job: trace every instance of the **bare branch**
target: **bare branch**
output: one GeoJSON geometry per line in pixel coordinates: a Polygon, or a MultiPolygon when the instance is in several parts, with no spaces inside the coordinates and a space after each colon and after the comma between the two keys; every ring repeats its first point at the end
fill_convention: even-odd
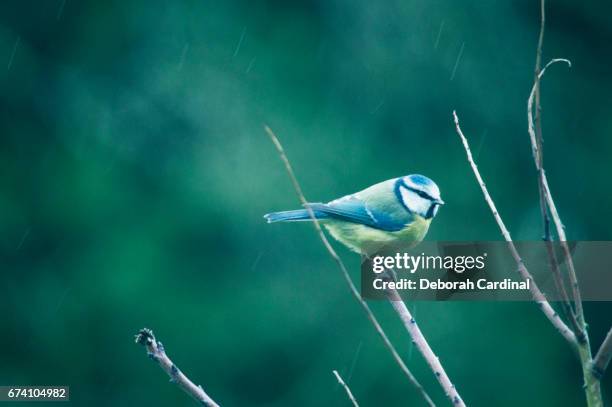
{"type": "Polygon", "coordinates": [[[403,324],[413,341],[415,345],[425,359],[430,368],[443,389],[445,393],[455,406],[466,406],[455,387],[446,373],[439,359],[434,353],[409,310],[399,295],[396,290],[388,290],[387,295],[394,309],[401,319],[403,324]]]}
{"type": "Polygon", "coordinates": [[[567,239],[565,233],[564,228],[552,196],[544,170],[542,168],[542,183],[546,199],[557,234],[565,256],[574,302],[576,315],[581,331],[584,331],[585,327],[584,315],[581,296],[576,273],[570,249],[567,243],[567,239]]]}
{"type": "Polygon", "coordinates": [[[491,197],[474,160],[468,142],[461,129],[459,124],[459,120],[455,111],[453,111],[454,120],[457,132],[461,139],[467,156],[468,161],[472,169],[486,201],[505,240],[517,265],[519,273],[525,281],[530,280],[530,292],[534,300],[551,323],[568,342],[573,346],[577,346],[577,340],[575,335],[559,317],[557,313],[546,299],[529,272],[515,246],[510,234],[497,210],[494,202],[491,197]]]}
{"type": "Polygon", "coordinates": [[[528,99],[528,131],[530,136],[532,147],[532,151],[535,163],[538,169],[541,162],[540,157],[540,150],[538,149],[538,145],[537,138],[535,132],[533,116],[533,101],[536,90],[536,88],[539,88],[539,80],[544,74],[547,68],[554,63],[563,62],[567,63],[570,68],[571,66],[571,61],[561,58],[556,58],[549,61],[543,69],[539,73],[536,77],[537,79],[533,86],[528,99]]]}
{"type": "Polygon", "coordinates": [[[592,371],[594,376],[598,379],[602,378],[612,358],[612,329],[611,327],[606,337],[600,347],[599,350],[593,360],[592,371]]]}
{"type": "Polygon", "coordinates": [[[560,271],[559,263],[553,249],[550,225],[549,207],[545,190],[546,178],[543,161],[543,140],[542,131],[540,93],[540,80],[546,68],[553,63],[562,61],[572,65],[568,60],[551,60],[542,71],[541,67],[542,51],[545,28],[545,0],[541,0],[541,22],[536,57],[534,77],[534,84],[528,100],[528,129],[530,136],[534,161],[538,172],[538,190],[543,229],[543,239],[546,245],[548,260],[556,287],[561,296],[561,304],[564,314],[569,321],[579,342],[585,342],[585,333],[582,325],[578,322],[578,318],[572,307],[563,278],[560,271]],[[532,121],[533,103],[535,97],[535,120],[532,121]]]}
{"type": "Polygon", "coordinates": [[[144,346],[147,350],[149,358],[158,363],[161,368],[169,375],[170,381],[175,383],[185,392],[202,405],[209,407],[219,407],[219,405],[205,392],[201,386],[196,385],[184,374],[179,370],[166,354],[165,350],[161,342],[157,341],[152,330],[143,327],[135,337],[135,342],[144,346]]]}
{"type": "Polygon", "coordinates": [[[334,374],[337,380],[344,388],[346,392],[348,397],[352,403],[355,407],[359,407],[359,405],[348,386],[343,380],[339,373],[335,370],[333,370],[333,374],[334,374]]]}
{"type": "MultiPolygon", "coordinates": [[[[545,30],[546,14],[545,0],[540,0],[540,13],[541,17],[534,72],[535,120],[535,134],[531,137],[536,139],[537,159],[535,163],[538,170],[538,189],[543,231],[543,239],[546,245],[548,260],[556,287],[561,296],[561,305],[564,314],[571,324],[573,330],[580,342],[584,341],[583,331],[578,324],[577,318],[568,295],[564,280],[561,274],[558,260],[553,250],[550,226],[550,218],[544,188],[543,139],[542,131],[540,79],[542,54],[545,30]]],[[[533,110],[528,108],[528,114],[533,110]]],[[[534,152],[534,160],[536,160],[536,155],[534,152]]]]}
{"type": "Polygon", "coordinates": [[[306,205],[307,201],[299,183],[296,178],[291,165],[280,142],[274,133],[268,126],[264,126],[265,131],[275,146],[301,203],[306,208],[320,239],[330,255],[337,264],[354,298],[359,302],[367,316],[388,349],[392,355],[394,359],[408,379],[430,406],[435,406],[432,400],[422,386],[410,371],[389,339],[375,316],[368,305],[362,298],[342,260],[333,248],[323,231],[310,206],[306,205]]]}
{"type": "Polygon", "coordinates": [[[540,5],[540,13],[541,17],[540,26],[536,55],[536,60],[534,72],[535,77],[534,78],[535,90],[536,108],[535,117],[537,146],[540,148],[539,160],[540,164],[543,160],[541,151],[542,144],[541,117],[540,90],[540,86],[539,77],[541,69],[541,65],[542,53],[545,30],[545,23],[546,19],[545,8],[545,0],[541,0],[540,5]]]}
{"type": "Polygon", "coordinates": [[[568,269],[575,309],[575,315],[578,338],[582,343],[585,339],[585,331],[584,315],[581,296],[576,273],[564,228],[551,193],[547,178],[542,163],[541,151],[538,147],[537,137],[534,129],[533,114],[533,102],[535,93],[539,86],[539,82],[548,67],[557,62],[566,62],[570,68],[572,63],[566,59],[553,59],[543,68],[537,76],[529,96],[527,105],[528,109],[528,130],[530,137],[535,164],[539,175],[539,187],[549,210],[562,248],[568,269]]]}
{"type": "MultiPolygon", "coordinates": [[[[541,0],[541,19],[540,30],[536,54],[536,61],[534,71],[535,99],[536,106],[535,119],[535,131],[536,145],[539,150],[539,159],[536,165],[539,169],[543,167],[543,142],[542,131],[540,94],[540,77],[542,53],[545,29],[545,0],[541,0]]],[[[550,222],[542,185],[540,177],[539,178],[539,197],[544,234],[543,238],[546,242],[550,241],[550,222]]],[[[548,250],[550,265],[552,269],[558,268],[558,263],[555,257],[551,255],[552,250],[548,250]]],[[[556,275],[555,277],[556,283],[565,290],[562,279],[558,280],[556,275]]],[[[564,305],[570,306],[569,301],[564,305]]],[[[552,247],[548,243],[546,247],[552,247]]]]}
{"type": "MultiPolygon", "coordinates": [[[[573,331],[577,336],[577,340],[582,344],[585,340],[585,334],[579,324],[575,313],[572,307],[567,290],[565,286],[565,282],[561,273],[559,263],[550,238],[545,237],[545,243],[547,252],[547,256],[549,260],[549,265],[552,271],[554,283],[555,283],[556,289],[561,294],[561,304],[564,314],[571,324],[573,331]]],[[[545,201],[543,189],[540,195],[541,197],[541,203],[544,202],[543,211],[547,211],[547,207],[545,201]]]]}
{"type": "Polygon", "coordinates": [[[572,326],[578,342],[577,348],[582,366],[586,399],[589,406],[603,406],[599,382],[596,378],[596,369],[593,369],[593,363],[588,334],[586,330],[582,301],[574,265],[565,234],[564,228],[552,197],[543,164],[543,142],[541,118],[540,85],[541,79],[547,67],[553,63],[561,61],[566,62],[571,68],[571,63],[567,60],[556,59],[551,61],[540,71],[545,25],[545,0],[540,0],[541,10],[541,16],[540,33],[537,47],[534,84],[527,103],[528,127],[534,161],[538,174],[538,185],[540,206],[548,258],[556,285],[562,296],[562,303],[563,309],[572,326]],[[559,264],[552,248],[552,235],[550,229],[550,221],[549,212],[552,217],[559,240],[562,247],[567,266],[574,304],[573,309],[565,285],[565,281],[560,273],[559,264]],[[535,97],[535,124],[532,116],[534,95],[535,97]]]}

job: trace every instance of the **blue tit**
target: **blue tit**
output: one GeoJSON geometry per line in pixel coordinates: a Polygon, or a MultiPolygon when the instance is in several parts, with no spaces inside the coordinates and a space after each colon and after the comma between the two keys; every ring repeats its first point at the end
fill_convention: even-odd
{"type": "MultiPolygon", "coordinates": [[[[355,252],[367,255],[374,248],[392,245],[403,245],[411,247],[423,240],[429,228],[431,221],[436,215],[440,205],[444,204],[440,197],[440,190],[432,180],[422,175],[414,174],[378,183],[363,190],[326,203],[308,203],[307,207],[311,208],[315,216],[333,237],[355,252]]],[[[266,214],[264,218],[270,223],[284,221],[311,221],[307,208],[266,214]]]]}

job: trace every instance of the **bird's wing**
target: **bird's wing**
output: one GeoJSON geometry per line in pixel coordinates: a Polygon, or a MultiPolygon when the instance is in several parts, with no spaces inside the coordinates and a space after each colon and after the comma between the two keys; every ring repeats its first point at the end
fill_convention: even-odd
{"type": "Polygon", "coordinates": [[[377,194],[368,189],[356,194],[344,197],[326,204],[322,203],[314,203],[308,204],[313,210],[327,214],[332,218],[360,224],[386,231],[392,232],[401,230],[413,220],[412,215],[409,213],[398,203],[393,191],[378,191],[383,193],[377,194]]]}

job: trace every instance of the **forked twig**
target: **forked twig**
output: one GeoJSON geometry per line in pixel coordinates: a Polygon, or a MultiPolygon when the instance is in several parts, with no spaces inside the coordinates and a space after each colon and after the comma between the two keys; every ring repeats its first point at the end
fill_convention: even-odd
{"type": "MultiPolygon", "coordinates": [[[[573,261],[567,241],[565,230],[553,199],[544,168],[543,159],[543,142],[541,118],[540,83],[546,69],[555,62],[566,62],[570,68],[572,63],[565,59],[553,59],[541,70],[542,51],[545,26],[545,0],[540,0],[541,11],[540,32],[536,54],[535,74],[534,83],[527,102],[528,131],[530,138],[535,166],[538,172],[538,187],[540,199],[540,205],[544,229],[544,238],[546,242],[549,261],[557,287],[562,296],[562,305],[566,315],[572,326],[578,342],[577,347],[582,367],[586,400],[589,406],[603,406],[599,380],[605,369],[605,364],[602,370],[599,362],[595,363],[592,357],[589,337],[586,327],[581,294],[573,261]],[[553,220],[559,241],[566,261],[572,293],[574,308],[565,287],[565,283],[560,271],[558,262],[552,248],[549,211],[553,220]],[[533,116],[533,104],[535,96],[535,124],[533,116]]],[[[607,337],[599,351],[605,350],[607,337]]]]}
{"type": "Polygon", "coordinates": [[[533,299],[539,306],[542,311],[551,323],[568,342],[573,346],[577,346],[577,340],[575,335],[559,317],[537,285],[531,274],[529,272],[515,246],[510,234],[497,210],[494,202],[491,197],[474,160],[470,149],[469,144],[460,127],[458,116],[454,110],[453,114],[456,130],[463,144],[468,160],[486,201],[505,240],[517,265],[519,273],[525,281],[530,280],[530,292],[533,299]]]}
{"type": "Polygon", "coordinates": [[[558,260],[553,248],[550,221],[549,211],[544,189],[543,144],[541,112],[541,105],[540,100],[541,96],[540,85],[540,80],[543,73],[541,68],[542,58],[542,52],[544,40],[546,16],[545,0],[540,0],[540,29],[536,53],[536,59],[534,71],[534,86],[531,95],[535,96],[535,117],[532,122],[531,115],[533,111],[531,106],[533,99],[528,100],[528,113],[529,131],[532,144],[533,157],[538,173],[538,183],[539,201],[541,213],[543,230],[543,237],[546,247],[549,264],[557,290],[561,296],[561,304],[564,314],[571,324],[579,342],[584,342],[584,331],[580,326],[568,295],[565,285],[565,281],[561,274],[558,260]],[[531,122],[535,123],[534,127],[531,122]]]}
{"type": "MultiPolygon", "coordinates": [[[[571,61],[559,58],[550,60],[543,69],[538,74],[529,96],[527,105],[528,113],[528,130],[530,138],[535,165],[538,171],[539,181],[539,187],[544,198],[546,205],[550,212],[566,261],[574,303],[575,313],[570,314],[570,319],[575,318],[573,322],[578,330],[577,333],[581,342],[585,340],[584,325],[585,327],[581,296],[574,265],[562,222],[559,215],[551,193],[546,174],[543,167],[542,160],[542,152],[535,129],[533,118],[533,103],[540,81],[548,67],[553,64],[559,62],[566,62],[571,68],[571,61]]],[[[536,115],[540,109],[536,106],[536,115]]]]}
{"type": "Polygon", "coordinates": [[[146,347],[149,358],[158,363],[161,368],[167,373],[171,381],[175,383],[185,392],[202,405],[209,407],[219,407],[219,405],[205,392],[201,386],[196,385],[184,374],[176,366],[169,358],[166,354],[165,350],[161,342],[157,341],[152,330],[143,327],[135,337],[135,342],[146,347]]]}
{"type": "Polygon", "coordinates": [[[340,375],[336,370],[333,370],[333,373],[335,376],[340,385],[342,385],[347,394],[348,397],[354,406],[355,407],[359,407],[359,405],[347,384],[344,381],[340,375]]]}
{"type": "Polygon", "coordinates": [[[333,248],[322,229],[320,224],[310,206],[307,205],[307,201],[290,163],[280,142],[274,133],[268,126],[264,126],[265,131],[275,146],[278,153],[284,164],[286,170],[300,201],[307,211],[311,219],[319,237],[328,252],[338,266],[354,298],[358,301],[384,343],[403,372],[416,389],[430,406],[436,406],[430,397],[408,368],[387,336],[382,327],[368,305],[362,298],[342,260],[333,248]]]}

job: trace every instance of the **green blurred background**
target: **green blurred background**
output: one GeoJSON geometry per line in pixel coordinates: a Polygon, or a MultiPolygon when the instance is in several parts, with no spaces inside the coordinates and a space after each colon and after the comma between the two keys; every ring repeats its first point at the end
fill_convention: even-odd
{"type": "MultiPolygon", "coordinates": [[[[430,229],[429,240],[495,240],[501,237],[467,164],[450,115],[456,108],[490,190],[515,239],[537,239],[541,236],[536,182],[527,133],[526,101],[532,81],[540,6],[535,1],[256,1],[52,1],[4,1],[0,6],[0,312],[0,384],[71,385],[72,404],[81,406],[192,405],[190,400],[170,383],[131,338],[141,326],[152,327],[176,363],[223,405],[292,406],[349,404],[330,371],[339,370],[363,406],[423,405],[422,400],[396,366],[308,224],[265,225],[263,213],[299,206],[286,174],[262,127],[268,123],[281,139],[310,200],[328,200],[382,180],[414,172],[424,173],[438,182],[446,203],[430,229]]],[[[605,2],[549,1],[544,58],[565,57],[573,61],[571,71],[559,64],[550,69],[542,87],[546,162],[549,178],[570,239],[605,240],[612,239],[610,164],[612,150],[611,5],[605,2]]],[[[564,341],[531,303],[410,303],[423,330],[469,406],[513,405],[584,406],[580,368],[564,341]]],[[[410,367],[437,402],[447,404],[444,395],[387,303],[371,304],[410,367]]],[[[612,304],[588,303],[586,309],[594,346],[599,344],[612,321],[612,304]]],[[[339,247],[357,280],[359,258],[339,247]]],[[[612,400],[612,373],[602,382],[606,399],[612,400]]]]}

